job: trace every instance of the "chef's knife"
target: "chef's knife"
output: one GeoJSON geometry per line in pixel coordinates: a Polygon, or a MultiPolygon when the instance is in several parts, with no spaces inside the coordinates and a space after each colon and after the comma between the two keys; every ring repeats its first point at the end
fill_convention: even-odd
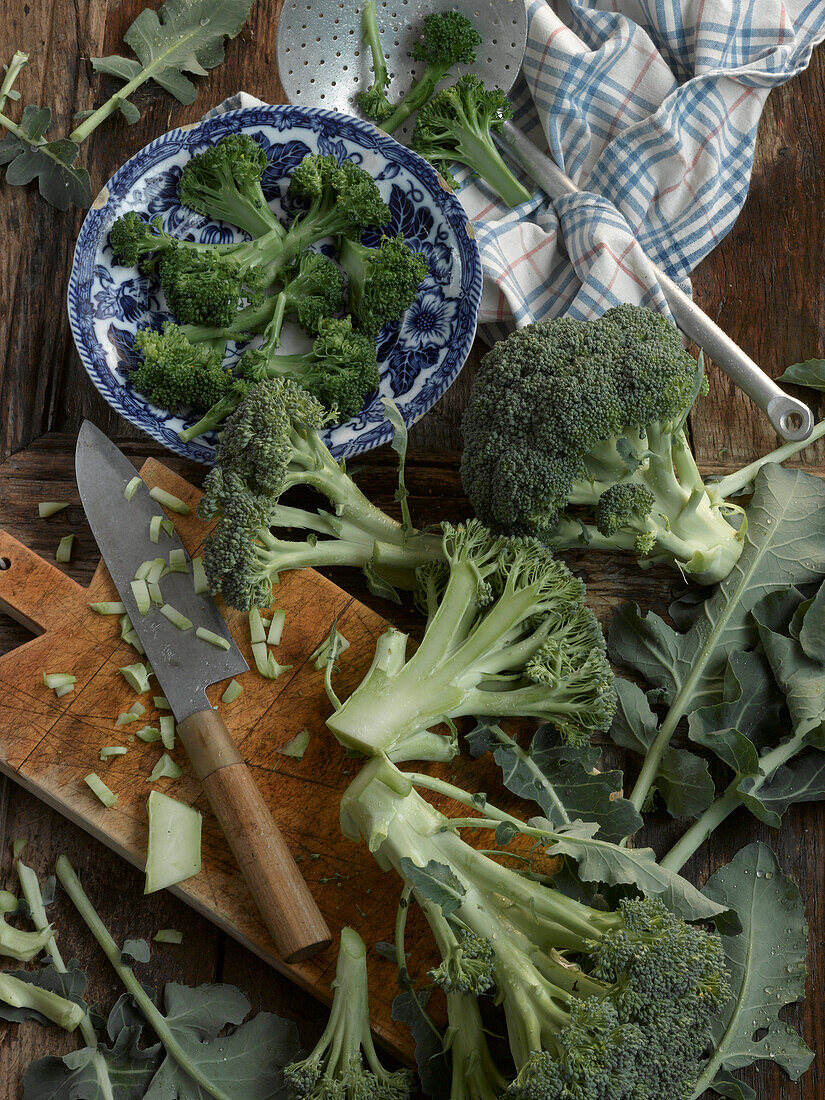
{"type": "Polygon", "coordinates": [[[178,734],[279,952],[288,963],[304,959],[329,945],[332,936],[224,722],[208,701],[205,688],[248,669],[211,595],[195,595],[192,572],[169,572],[161,581],[163,599],[193,622],[228,640],[230,649],[224,650],[196,637],[195,630],[181,631],[155,608],[140,616],[130,584],[142,562],[183,547],[176,534],[163,539],[162,547],[150,542],[150,519],[163,513],[142,483],[128,502],[125,496],[126,485],[136,476],[134,466],[102,432],[86,420],[79,433],[76,451],[76,475],[82,503],[103,558],[177,722],[178,734]]]}

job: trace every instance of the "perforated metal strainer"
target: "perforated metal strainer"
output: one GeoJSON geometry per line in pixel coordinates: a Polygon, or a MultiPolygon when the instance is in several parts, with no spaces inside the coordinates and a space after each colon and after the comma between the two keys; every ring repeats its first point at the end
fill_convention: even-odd
{"type": "MultiPolygon", "coordinates": [[[[320,107],[358,114],[357,93],[372,82],[371,55],[361,42],[361,3],[348,3],[343,0],[284,0],[278,27],[277,56],[280,78],[289,101],[293,104],[320,107]]],[[[476,0],[457,5],[446,0],[377,0],[377,21],[391,80],[387,95],[396,102],[422,72],[425,64],[412,58],[412,48],[419,39],[422,20],[430,13],[460,10],[472,20],[483,40],[475,64],[469,69],[487,84],[509,91],[520,69],[526,43],[527,24],[524,0],[476,0]]],[[[414,119],[399,127],[394,136],[402,140],[410,136],[414,119]]]]}
{"type": "MultiPolygon", "coordinates": [[[[280,78],[289,101],[296,105],[321,107],[359,115],[357,92],[372,82],[371,55],[361,42],[361,3],[352,4],[344,0],[284,0],[278,26],[277,57],[280,78]]],[[[446,0],[377,0],[377,22],[390,76],[389,99],[397,102],[422,72],[425,64],[414,60],[411,54],[425,16],[433,12],[460,11],[473,21],[483,39],[472,69],[486,84],[509,92],[520,70],[526,45],[527,26],[525,0],[466,0],[462,3],[450,3],[446,0]]],[[[793,442],[809,437],[815,420],[807,404],[785,393],[748,355],[737,346],[665,273],[653,267],[676,323],[763,411],[779,435],[793,442]]],[[[547,154],[538,149],[512,121],[503,128],[502,144],[553,201],[579,190],[547,154]]],[[[408,142],[414,125],[414,116],[393,133],[397,139],[408,142]]]]}

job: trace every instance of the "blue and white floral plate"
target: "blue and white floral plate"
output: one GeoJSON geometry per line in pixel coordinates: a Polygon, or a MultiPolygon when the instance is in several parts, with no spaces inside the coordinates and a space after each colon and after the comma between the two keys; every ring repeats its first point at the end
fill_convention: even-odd
{"type": "MultiPolygon", "coordinates": [[[[132,339],[138,326],[157,325],[165,318],[165,300],[156,282],[133,269],[115,265],[107,238],[115,218],[131,210],[162,217],[164,227],[175,235],[204,242],[240,239],[241,235],[222,223],[213,223],[179,204],[176,185],[183,165],[193,155],[231,133],[247,132],[266,148],[270,162],[263,185],[272,207],[283,214],[290,172],[307,153],[316,152],[353,160],[372,174],[393,216],[384,233],[402,233],[410,247],[426,254],[431,270],[415,302],[398,324],[384,327],[379,339],[380,388],[358,416],[327,431],[324,438],[337,458],[357,455],[389,441],[392,435],[380,399],[392,396],[408,425],[417,421],[437,402],[457,376],[472,348],[483,281],[478,249],[464,209],[427,162],[373,126],[349,115],[320,109],[266,105],[227,112],[192,127],[175,130],[153,141],[129,160],[106,185],[85,220],[77,242],[68,293],[69,319],[78,351],[92,381],[109,404],[124,417],[178,454],[206,463],[214,461],[214,432],[188,444],[180,443],[177,432],[191,421],[153,406],[128,384],[128,371],[135,361],[132,339]]],[[[365,244],[377,244],[378,234],[364,237],[365,244]]],[[[229,364],[239,352],[230,345],[229,364]]]]}

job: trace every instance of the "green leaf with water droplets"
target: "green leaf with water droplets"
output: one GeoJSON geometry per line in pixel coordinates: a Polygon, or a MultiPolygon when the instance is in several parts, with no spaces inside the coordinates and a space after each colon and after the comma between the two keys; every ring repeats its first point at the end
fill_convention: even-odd
{"type": "Polygon", "coordinates": [[[5,181],[14,186],[26,185],[36,179],[41,196],[58,209],[66,211],[71,204],[84,208],[90,206],[92,200],[90,178],[86,169],[74,166],[79,152],[79,146],[69,139],[46,140],[45,135],[51,123],[51,112],[49,108],[27,105],[18,123],[0,122],[0,126],[7,129],[7,135],[0,144],[0,165],[7,165],[5,181]]]}

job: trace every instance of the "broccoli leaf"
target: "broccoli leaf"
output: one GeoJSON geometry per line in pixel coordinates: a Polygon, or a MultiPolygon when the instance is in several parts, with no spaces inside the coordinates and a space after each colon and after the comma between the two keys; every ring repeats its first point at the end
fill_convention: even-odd
{"type": "Polygon", "coordinates": [[[148,944],[145,939],[135,940],[125,940],[121,950],[121,955],[130,957],[136,961],[147,964],[150,960],[150,949],[148,944]]]}
{"type": "MultiPolygon", "coordinates": [[[[646,896],[658,896],[670,910],[685,920],[705,920],[719,915],[728,907],[714,902],[681,876],[660,866],[652,849],[623,848],[594,838],[593,831],[596,827],[594,823],[575,822],[572,826],[556,830],[548,853],[552,855],[567,855],[578,863],[578,876],[588,882],[596,882],[608,885],[634,885],[646,896]]],[[[549,823],[533,819],[529,825],[543,829],[549,823]]]]}
{"type": "MultiPolygon", "coordinates": [[[[37,971],[13,970],[7,972],[12,976],[35,986],[57,994],[85,1007],[84,995],[87,982],[85,974],[80,970],[77,961],[73,960],[68,965],[66,973],[62,973],[50,964],[37,971]]],[[[33,1019],[44,1025],[49,1025],[49,1021],[40,1013],[32,1009],[12,1007],[0,1001],[0,1019],[12,1022],[22,1022],[29,1019],[33,1019]]]]}
{"type": "Polygon", "coordinates": [[[775,678],[784,693],[795,731],[802,734],[819,729],[825,720],[825,666],[811,659],[805,652],[800,641],[773,630],[765,624],[761,606],[755,610],[755,618],[758,625],[760,640],[775,678]]]}
{"type": "Polygon", "coordinates": [[[693,626],[682,635],[672,630],[656,615],[642,616],[634,604],[620,608],[609,629],[610,654],[620,663],[637,671],[654,685],[663,689],[668,704],[686,688],[689,694],[680,711],[686,713],[721,699],[722,673],[732,651],[752,648],[758,638],[751,612],[768,593],[820,578],[825,571],[825,482],[804,472],[767,464],[757,475],[754,494],[749,510],[745,550],[731,572],[704,605],[693,626]]]}
{"type": "Polygon", "coordinates": [[[620,771],[599,772],[596,768],[600,753],[595,746],[574,747],[563,742],[554,728],[548,725],[537,730],[527,751],[496,725],[479,724],[467,737],[471,752],[477,756],[490,750],[502,771],[504,785],[517,796],[536,802],[553,828],[566,825],[576,820],[596,822],[604,840],[618,840],[636,832],[642,824],[642,818],[627,799],[620,797],[623,777],[620,771]]]}
{"type": "MultiPolygon", "coordinates": [[[[299,1043],[294,1023],[261,1011],[249,1021],[243,1022],[251,1007],[247,999],[237,988],[227,985],[202,985],[194,989],[171,982],[164,990],[164,1005],[167,1025],[188,1061],[222,1092],[239,1100],[275,1100],[286,1096],[281,1069],[298,1055],[299,1043]]],[[[206,1100],[206,1095],[177,1062],[167,1055],[145,1094],[145,1100],[206,1100]]]]}
{"type": "Polygon", "coordinates": [[[797,886],[782,873],[775,855],[765,844],[757,843],[745,847],[729,864],[719,869],[708,881],[703,891],[711,900],[737,911],[743,931],[733,936],[725,926],[720,928],[733,995],[712,1023],[714,1048],[697,1083],[694,1098],[710,1088],[727,1097],[748,1096],[747,1091],[736,1092],[728,1071],[743,1068],[762,1058],[776,1061],[794,1081],[803,1074],[814,1057],[799,1035],[778,1017],[780,1009],[804,997],[807,951],[807,930],[803,905],[797,886]],[[768,1033],[757,1040],[754,1035],[766,1028],[768,1033]]]}
{"type": "Polygon", "coordinates": [[[825,753],[812,750],[796,757],[793,761],[777,770],[768,780],[761,782],[753,776],[744,777],[736,790],[741,802],[761,821],[775,828],[779,828],[783,814],[790,806],[798,803],[825,800],[825,753]]]}
{"type": "Polygon", "coordinates": [[[409,990],[396,995],[392,1005],[392,1019],[410,1027],[415,1044],[416,1063],[423,1092],[434,1100],[448,1100],[451,1094],[451,1074],[448,1058],[440,1031],[425,1009],[431,992],[426,990],[416,991],[409,990]]]}
{"type": "Polygon", "coordinates": [[[0,144],[0,165],[7,165],[5,181],[12,185],[25,185],[37,178],[40,195],[58,209],[66,211],[71,203],[83,208],[90,206],[92,201],[90,177],[86,169],[74,167],[80,147],[69,139],[45,140],[44,136],[51,123],[51,110],[28,104],[24,109],[20,122],[16,124],[7,119],[0,124],[9,132],[0,144]]]}
{"type": "Polygon", "coordinates": [[[157,12],[147,7],[141,11],[124,35],[124,41],[134,52],[140,63],[117,55],[91,59],[94,69],[137,86],[151,79],[184,104],[191,104],[198,94],[195,86],[185,73],[201,76],[222,62],[224,55],[224,39],[236,36],[243,27],[251,7],[251,0],[167,0],[157,12]]]}
{"type": "Polygon", "coordinates": [[[384,398],[382,402],[386,416],[393,429],[393,435],[391,443],[392,448],[398,456],[398,487],[395,494],[395,500],[400,504],[402,515],[402,523],[406,532],[413,533],[414,529],[411,519],[408,501],[409,492],[406,487],[405,480],[405,468],[408,444],[408,429],[399,409],[392,400],[384,398]]]}
{"type": "Polygon", "coordinates": [[[818,390],[825,390],[825,359],[810,359],[802,362],[790,365],[776,381],[781,382],[787,382],[818,390]]]}
{"type": "Polygon", "coordinates": [[[23,1100],[110,1100],[112,1095],[118,1100],[141,1100],[146,1094],[146,1089],[157,1069],[160,1059],[160,1045],[142,1051],[138,1044],[141,1028],[123,1028],[111,1048],[101,1045],[95,1048],[87,1047],[69,1053],[62,1057],[47,1057],[31,1063],[25,1072],[23,1080],[23,1100]]]}
{"type": "MultiPolygon", "coordinates": [[[[656,785],[670,814],[675,817],[696,816],[709,806],[713,799],[715,788],[705,760],[686,750],[669,746],[665,752],[656,779],[656,785]]],[[[616,744],[640,755],[645,756],[658,733],[658,723],[645,694],[636,684],[618,678],[615,684],[618,700],[618,706],[610,734],[616,744]]]]}
{"type": "Polygon", "coordinates": [[[420,896],[432,902],[440,907],[445,917],[452,916],[460,906],[465,890],[450,868],[445,864],[430,861],[424,867],[420,867],[407,857],[402,857],[401,866],[403,874],[420,896]]]}

